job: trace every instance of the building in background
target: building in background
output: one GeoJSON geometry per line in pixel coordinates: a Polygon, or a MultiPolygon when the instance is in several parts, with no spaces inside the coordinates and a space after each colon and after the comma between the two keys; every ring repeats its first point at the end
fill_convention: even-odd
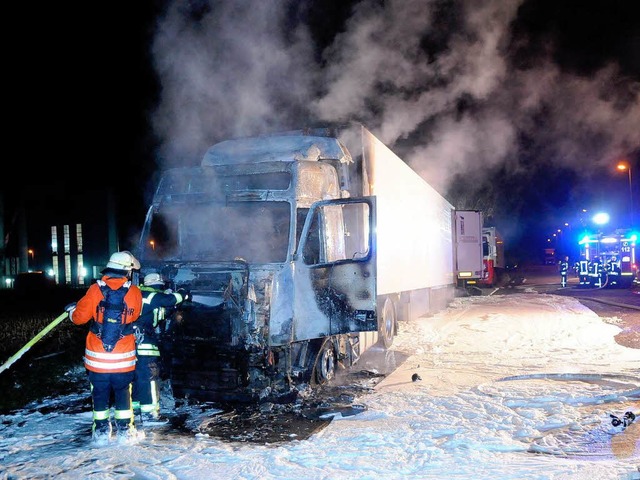
{"type": "Polygon", "coordinates": [[[41,187],[36,192],[25,190],[20,195],[8,198],[0,193],[0,288],[13,288],[15,280],[21,276],[37,274],[48,277],[52,284],[71,287],[85,287],[98,278],[111,253],[119,249],[114,196],[108,191],[93,190],[90,194],[80,192],[76,195],[65,192],[63,196],[41,187]]]}

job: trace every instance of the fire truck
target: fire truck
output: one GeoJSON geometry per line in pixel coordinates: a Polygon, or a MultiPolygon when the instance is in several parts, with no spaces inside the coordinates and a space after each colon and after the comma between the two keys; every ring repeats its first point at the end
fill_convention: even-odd
{"type": "Polygon", "coordinates": [[[482,277],[479,281],[479,286],[492,287],[496,285],[504,274],[505,263],[504,248],[504,243],[502,237],[495,227],[483,227],[482,232],[483,264],[483,272],[482,277]]]}
{"type": "Polygon", "coordinates": [[[580,251],[580,259],[578,263],[578,272],[581,287],[600,288],[629,288],[638,277],[638,263],[636,253],[637,244],[639,236],[637,232],[626,229],[618,229],[610,233],[585,234],[579,241],[580,251]]]}

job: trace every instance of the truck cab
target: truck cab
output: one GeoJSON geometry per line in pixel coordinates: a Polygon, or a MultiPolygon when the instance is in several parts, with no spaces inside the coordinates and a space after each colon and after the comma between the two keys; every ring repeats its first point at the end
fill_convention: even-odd
{"type": "Polygon", "coordinates": [[[355,363],[363,351],[359,332],[378,332],[376,306],[375,199],[349,193],[356,184],[348,170],[351,159],[336,139],[314,135],[285,135],[226,141],[209,148],[200,167],[169,169],[161,179],[148,213],[138,249],[144,273],[160,272],[175,289],[189,289],[194,301],[181,305],[168,330],[171,380],[174,396],[207,401],[247,401],[290,394],[298,384],[327,382],[339,364],[348,365],[355,363]]]}

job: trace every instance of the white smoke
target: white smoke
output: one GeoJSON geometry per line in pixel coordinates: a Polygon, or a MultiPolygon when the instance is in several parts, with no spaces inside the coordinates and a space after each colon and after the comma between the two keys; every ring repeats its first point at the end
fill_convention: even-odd
{"type": "Polygon", "coordinates": [[[160,25],[153,46],[156,68],[162,84],[161,102],[154,118],[155,129],[164,140],[163,157],[174,164],[183,159],[201,158],[207,147],[225,138],[267,132],[281,127],[292,113],[307,103],[314,69],[310,51],[311,44],[303,28],[286,32],[290,42],[286,42],[283,33],[285,2],[276,0],[247,2],[231,1],[215,2],[216,9],[206,13],[199,19],[194,18],[184,2],[177,2],[171,5],[160,25]]]}
{"type": "Polygon", "coordinates": [[[227,0],[212,2],[195,15],[191,3],[174,2],[159,23],[154,50],[157,71],[162,85],[161,99],[155,118],[155,130],[164,140],[162,155],[172,166],[187,158],[197,163],[208,146],[225,138],[310,126],[316,123],[359,120],[393,149],[397,141],[404,145],[401,156],[442,194],[455,174],[470,172],[481,177],[488,167],[502,166],[515,173],[527,168],[518,158],[523,135],[533,141],[537,152],[554,165],[573,169],[580,175],[594,174],[584,166],[603,167],[640,146],[640,83],[637,78],[625,78],[613,62],[588,77],[562,70],[553,62],[551,42],[522,68],[514,67],[513,51],[529,41],[526,36],[513,37],[513,22],[525,0],[462,0],[447,2],[436,0],[355,1],[350,16],[321,53],[313,43],[304,4],[282,0],[258,1],[227,0]],[[426,38],[439,40],[433,49],[423,47],[426,38]]]}

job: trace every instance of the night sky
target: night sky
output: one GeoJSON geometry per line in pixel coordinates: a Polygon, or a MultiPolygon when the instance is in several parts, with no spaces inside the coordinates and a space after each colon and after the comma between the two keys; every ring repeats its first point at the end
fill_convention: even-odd
{"type": "Polygon", "coordinates": [[[15,37],[7,46],[9,142],[0,186],[9,209],[19,192],[70,192],[74,201],[100,201],[101,186],[117,190],[122,236],[134,238],[141,226],[160,168],[198,164],[207,147],[226,138],[355,120],[361,122],[402,157],[457,208],[485,210],[488,223],[498,226],[507,239],[507,250],[524,257],[537,254],[544,238],[567,220],[574,225],[581,210],[610,209],[615,223],[623,227],[629,216],[629,186],[627,174],[615,171],[615,162],[626,157],[632,164],[636,225],[640,220],[640,29],[634,1],[533,0],[457,1],[204,1],[87,3],[82,10],[70,5],[10,5],[7,20],[17,23],[15,37]]]}

